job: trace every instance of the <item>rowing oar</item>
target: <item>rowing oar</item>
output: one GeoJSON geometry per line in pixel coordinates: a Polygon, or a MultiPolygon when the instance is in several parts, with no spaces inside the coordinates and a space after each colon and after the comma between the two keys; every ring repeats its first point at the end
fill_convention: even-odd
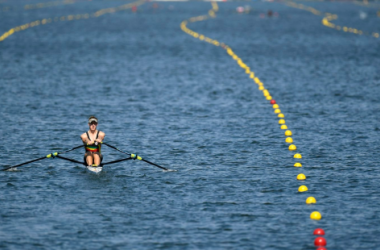
{"type": "MultiPolygon", "coordinates": [[[[102,144],[103,144],[120,152],[124,154],[130,155],[130,158],[131,159],[144,161],[145,162],[152,165],[167,171],[169,171],[170,170],[166,168],[158,165],[149,161],[144,159],[136,154],[130,154],[119,149],[107,143],[103,142],[102,144]]],[[[124,160],[129,159],[129,158],[128,158],[127,158],[124,160]]]]}
{"type": "MultiPolygon", "coordinates": [[[[59,154],[61,154],[69,152],[84,146],[85,145],[81,145],[62,152],[58,152],[52,153],[43,157],[26,162],[13,166],[5,168],[0,171],[5,171],[10,169],[18,167],[34,162],[39,161],[45,159],[55,157],[62,158],[64,157],[59,156],[59,154]]],[[[65,159],[67,159],[67,158],[63,158],[65,159]]]]}
{"type": "Polygon", "coordinates": [[[100,164],[101,167],[103,167],[103,166],[116,163],[128,160],[132,160],[133,158],[131,157],[126,158],[120,159],[105,163],[100,164]]]}

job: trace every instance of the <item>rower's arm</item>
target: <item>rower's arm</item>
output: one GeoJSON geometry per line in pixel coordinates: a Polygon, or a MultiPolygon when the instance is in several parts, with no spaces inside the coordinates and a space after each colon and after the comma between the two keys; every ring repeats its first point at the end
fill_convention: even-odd
{"type": "Polygon", "coordinates": [[[89,141],[86,135],[87,134],[82,134],[81,137],[82,140],[85,145],[86,145],[92,141],[89,141]]]}
{"type": "Polygon", "coordinates": [[[103,141],[105,137],[105,133],[101,131],[99,131],[99,135],[97,140],[95,141],[102,142],[103,142],[103,141]]]}

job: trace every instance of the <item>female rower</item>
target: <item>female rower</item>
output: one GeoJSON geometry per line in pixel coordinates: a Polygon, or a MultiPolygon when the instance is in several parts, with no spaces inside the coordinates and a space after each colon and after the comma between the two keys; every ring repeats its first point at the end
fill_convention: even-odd
{"type": "Polygon", "coordinates": [[[91,116],[88,121],[89,129],[89,130],[81,135],[82,140],[85,145],[86,152],[84,156],[84,160],[88,167],[89,166],[99,166],[103,158],[101,154],[101,144],[104,139],[105,135],[105,133],[101,131],[97,130],[98,120],[95,116],[91,116]]]}

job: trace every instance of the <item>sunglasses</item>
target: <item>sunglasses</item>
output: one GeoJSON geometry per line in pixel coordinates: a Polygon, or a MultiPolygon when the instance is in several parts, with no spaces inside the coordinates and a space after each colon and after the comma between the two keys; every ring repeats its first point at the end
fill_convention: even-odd
{"type": "Polygon", "coordinates": [[[91,125],[97,125],[99,123],[93,122],[91,123],[89,124],[91,125]]]}

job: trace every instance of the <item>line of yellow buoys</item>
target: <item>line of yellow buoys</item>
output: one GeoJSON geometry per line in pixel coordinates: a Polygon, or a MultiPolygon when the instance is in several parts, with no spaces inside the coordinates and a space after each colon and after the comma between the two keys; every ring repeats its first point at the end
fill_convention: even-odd
{"type": "Polygon", "coordinates": [[[83,19],[96,18],[106,14],[109,14],[129,9],[143,4],[146,0],[138,0],[138,1],[126,4],[116,7],[102,9],[91,14],[91,13],[80,14],[63,16],[59,17],[51,18],[47,18],[31,22],[12,28],[0,36],[0,42],[4,41],[6,39],[13,34],[27,29],[42,25],[45,25],[53,22],[68,21],[78,20],[83,19]]]}
{"type": "MultiPolygon", "coordinates": [[[[279,119],[278,122],[280,126],[280,129],[284,130],[285,142],[290,144],[288,148],[290,151],[294,151],[298,150],[295,144],[293,144],[292,131],[288,129],[288,126],[286,125],[285,116],[282,112],[279,106],[273,98],[271,93],[266,88],[263,83],[255,74],[232,49],[231,47],[214,39],[212,39],[202,34],[196,32],[188,28],[187,24],[205,20],[216,17],[216,13],[219,8],[216,2],[212,2],[212,9],[208,11],[208,15],[204,15],[191,18],[182,22],[180,26],[183,31],[188,34],[199,40],[207,42],[215,46],[218,46],[226,50],[227,54],[231,57],[258,86],[258,88],[262,93],[266,100],[269,101],[273,108],[275,113],[279,119]]],[[[302,167],[300,160],[303,156],[299,153],[295,153],[293,157],[295,159],[294,167],[302,167]]],[[[310,218],[314,220],[320,220],[322,217],[320,212],[315,211],[310,214],[310,218]]],[[[326,241],[323,237],[319,237],[315,240],[315,244],[325,245],[326,241]],[[323,242],[321,243],[316,243],[318,238],[318,240],[323,242]]],[[[310,196],[305,200],[306,204],[314,204],[317,202],[315,198],[310,196]]],[[[299,192],[304,192],[308,191],[308,187],[305,185],[301,185],[298,189],[299,192]]],[[[296,178],[301,181],[306,180],[306,176],[302,173],[299,173],[296,178]]],[[[320,235],[324,235],[324,231],[321,229],[316,229],[313,234],[320,235]]]]}
{"type": "Polygon", "coordinates": [[[376,2],[360,1],[353,1],[353,3],[358,5],[370,8],[380,8],[380,3],[376,2]]]}
{"type": "Polygon", "coordinates": [[[303,4],[298,4],[294,2],[290,1],[285,1],[286,5],[295,8],[307,11],[312,13],[312,14],[320,16],[320,15],[324,15],[323,19],[322,20],[322,24],[327,27],[340,31],[347,32],[359,35],[369,35],[375,38],[380,38],[380,33],[376,32],[371,32],[373,33],[363,31],[355,28],[344,26],[337,25],[331,22],[332,21],[338,19],[338,15],[329,13],[324,13],[311,7],[307,6],[303,4]]]}
{"type": "Polygon", "coordinates": [[[62,5],[73,4],[77,1],[73,0],[62,0],[64,1],[59,1],[45,2],[33,4],[29,4],[24,6],[24,9],[27,10],[36,9],[52,7],[62,5]]]}

